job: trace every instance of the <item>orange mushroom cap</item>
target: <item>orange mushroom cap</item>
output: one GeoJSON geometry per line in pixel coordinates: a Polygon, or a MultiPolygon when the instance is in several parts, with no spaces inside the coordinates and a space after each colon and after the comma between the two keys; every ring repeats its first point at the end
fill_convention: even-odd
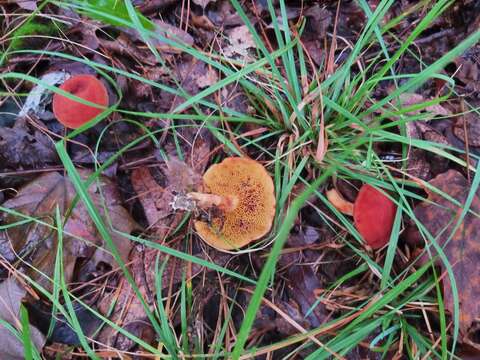
{"type": "Polygon", "coordinates": [[[381,192],[368,184],[364,184],[361,188],[354,204],[354,210],[353,214],[355,227],[368,245],[374,249],[380,248],[387,244],[390,238],[396,212],[396,204],[381,192]]]}
{"type": "Polygon", "coordinates": [[[223,212],[221,217],[213,218],[209,224],[202,221],[195,221],[194,225],[196,230],[202,239],[212,246],[220,250],[228,250],[237,249],[264,236],[270,231],[275,214],[275,207],[276,203],[272,178],[261,164],[248,158],[232,157],[224,160],[220,163],[210,167],[203,176],[204,185],[209,193],[232,199],[235,206],[232,210],[223,212]]]}
{"type": "MultiPolygon", "coordinates": [[[[55,92],[53,99],[53,112],[58,121],[66,127],[74,129],[79,127],[91,120],[101,113],[102,109],[87,105],[68,98],[55,92]]],[[[76,75],[64,82],[59,88],[90,102],[106,107],[109,103],[107,90],[102,82],[92,75],[76,75]]]]}

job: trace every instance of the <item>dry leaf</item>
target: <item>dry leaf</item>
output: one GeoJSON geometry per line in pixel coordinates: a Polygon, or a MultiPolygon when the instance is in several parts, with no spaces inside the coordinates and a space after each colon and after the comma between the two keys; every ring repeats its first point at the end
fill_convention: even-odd
{"type": "MultiPolygon", "coordinates": [[[[432,99],[425,99],[422,95],[413,93],[404,93],[400,95],[400,100],[403,106],[408,107],[426,102],[432,99]]],[[[431,113],[435,116],[448,116],[452,113],[440,104],[434,104],[421,109],[422,110],[417,110],[409,112],[409,114],[417,114],[424,110],[431,113]]]]}
{"type": "Polygon", "coordinates": [[[57,163],[58,156],[54,148],[52,140],[43,133],[35,129],[32,130],[22,121],[17,120],[16,125],[12,128],[0,127],[0,163],[3,168],[11,168],[16,170],[23,169],[39,168],[47,164],[57,163]]]}
{"type": "Polygon", "coordinates": [[[197,5],[201,6],[204,10],[206,8],[209,3],[213,1],[214,2],[217,0],[193,0],[193,2],[197,5]]]}
{"type": "MultiPolygon", "coordinates": [[[[21,330],[21,324],[19,319],[20,307],[22,300],[26,293],[26,291],[18,284],[14,278],[8,278],[0,284],[0,318],[19,330],[21,330]]],[[[25,359],[24,352],[24,348],[22,343],[18,338],[0,323],[0,359],[5,360],[21,360],[25,359]]],[[[45,343],[45,338],[37,328],[30,326],[30,338],[32,343],[40,352],[45,343]]]]}
{"type": "MultiPolygon", "coordinates": [[[[448,160],[444,157],[440,156],[412,146],[409,148],[408,157],[408,171],[410,175],[427,181],[437,174],[446,171],[448,168],[448,160]]],[[[406,133],[409,138],[429,141],[440,144],[446,145],[450,145],[450,143],[442,134],[432,127],[421,121],[406,122],[406,133]]]]}
{"type": "MultiPolygon", "coordinates": [[[[437,240],[439,245],[444,247],[443,249],[452,267],[459,292],[460,308],[460,322],[462,333],[466,333],[474,320],[480,316],[480,285],[472,278],[472,274],[480,274],[480,246],[478,240],[478,234],[480,230],[480,219],[468,212],[461,225],[455,233],[450,242],[446,242],[464,208],[453,204],[442,196],[431,192],[428,198],[429,202],[423,202],[415,208],[415,214],[418,219],[434,237],[438,236],[437,240]]],[[[465,203],[470,187],[467,180],[458,171],[450,170],[430,181],[431,185],[455,199],[461,204],[465,203]]],[[[453,297],[450,283],[447,276],[443,278],[445,307],[451,312],[453,311],[453,297]]],[[[476,195],[473,200],[471,210],[476,213],[480,213],[480,198],[476,195]]]]}
{"type": "MultiPolygon", "coordinates": [[[[156,283],[157,273],[154,265],[158,255],[160,267],[166,261],[166,266],[162,276],[162,290],[170,286],[170,282],[174,285],[182,281],[183,275],[187,273],[189,263],[175,257],[169,257],[157,249],[147,248],[138,251],[136,247],[131,256],[131,271],[140,292],[151,310],[153,310],[156,291],[156,283]]],[[[107,314],[111,308],[112,304],[115,303],[110,319],[134,335],[139,336],[150,326],[144,307],[127,281],[123,277],[116,291],[106,295],[101,299],[98,307],[101,312],[107,314]]],[[[117,349],[126,351],[136,344],[133,341],[120,334],[110,326],[105,326],[101,332],[97,340],[102,343],[112,345],[117,349]]],[[[229,255],[213,252],[207,256],[203,253],[196,254],[196,256],[206,259],[220,266],[224,265],[229,259],[229,255]]],[[[197,264],[191,264],[191,276],[196,277],[204,268],[197,264]]]]}
{"type": "Polygon", "coordinates": [[[25,10],[32,11],[38,10],[37,9],[37,1],[35,0],[15,0],[15,3],[21,8],[25,10]]]}
{"type": "MultiPolygon", "coordinates": [[[[4,203],[4,207],[34,218],[46,223],[54,225],[56,207],[58,206],[62,215],[68,211],[77,193],[70,180],[55,172],[44,174],[21,189],[16,197],[4,203]]],[[[0,233],[0,248],[4,251],[3,255],[12,262],[19,256],[30,261],[34,268],[51,277],[53,276],[57,245],[57,236],[56,231],[37,222],[33,221],[25,224],[14,226],[0,233]]],[[[103,242],[83,203],[80,200],[71,212],[64,226],[64,240],[63,257],[66,283],[71,281],[77,257],[86,258],[94,255],[97,260],[112,263],[114,258],[108,253],[93,246],[104,247],[103,242]]],[[[130,234],[137,226],[126,210],[121,206],[119,196],[113,183],[106,178],[100,177],[99,183],[93,183],[89,189],[89,193],[97,207],[103,215],[107,223],[111,223],[115,231],[109,232],[123,259],[127,260],[131,247],[130,241],[117,232],[130,234]],[[104,206],[108,211],[108,218],[103,210],[104,206]]],[[[37,271],[29,269],[29,275],[48,289],[52,287],[51,283],[37,271]]],[[[3,217],[3,224],[9,224],[24,219],[4,212],[3,217]]],[[[84,179],[90,174],[85,171],[81,171],[81,175],[84,179]]]]}
{"type": "Polygon", "coordinates": [[[229,41],[231,45],[226,47],[224,50],[225,55],[231,57],[237,55],[239,55],[246,60],[250,60],[250,57],[248,53],[248,49],[256,48],[256,44],[252,35],[246,25],[236,27],[228,32],[229,37],[229,41]]]}
{"type": "Polygon", "coordinates": [[[175,213],[170,205],[176,193],[186,193],[197,189],[201,183],[201,176],[183,162],[176,159],[173,159],[166,162],[166,166],[162,169],[164,178],[165,187],[162,187],[155,179],[148,168],[138,168],[132,171],[131,179],[132,185],[142,206],[149,225],[157,238],[160,241],[172,230],[177,226],[183,215],[181,212],[175,213]]]}
{"type": "MultiPolygon", "coordinates": [[[[185,46],[193,46],[194,40],[190,34],[183,30],[160,20],[154,20],[156,28],[155,32],[163,36],[168,39],[181,44],[185,46]]],[[[177,52],[183,52],[178,48],[174,47],[159,39],[155,39],[155,45],[159,50],[177,52]]]]}
{"type": "Polygon", "coordinates": [[[218,76],[216,72],[212,69],[209,68],[206,73],[200,76],[196,79],[197,84],[200,89],[206,88],[211,86],[218,82],[218,76]]]}
{"type": "Polygon", "coordinates": [[[453,128],[453,132],[455,136],[465,143],[465,127],[468,134],[468,142],[469,146],[480,147],[480,116],[474,112],[470,112],[461,117],[458,118],[453,128]]]}
{"type": "Polygon", "coordinates": [[[143,208],[145,216],[151,229],[162,238],[167,233],[170,228],[169,221],[160,221],[172,214],[172,210],[169,204],[173,199],[173,195],[158,184],[151,174],[149,168],[142,168],[133,169],[131,176],[132,185],[143,208]]]}

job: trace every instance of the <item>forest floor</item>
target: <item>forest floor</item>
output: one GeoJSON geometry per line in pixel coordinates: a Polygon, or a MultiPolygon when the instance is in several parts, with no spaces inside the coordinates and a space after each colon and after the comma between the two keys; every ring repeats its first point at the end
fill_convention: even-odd
{"type": "MultiPolygon", "coordinates": [[[[60,1],[10,0],[0,2],[0,360],[111,358],[134,359],[480,359],[480,111],[480,0],[241,1],[237,0],[82,0],[60,1]],[[233,215],[218,204],[205,210],[198,201],[178,205],[187,194],[209,190],[203,175],[212,165],[231,157],[251,158],[268,172],[275,189],[275,215],[261,238],[236,248],[201,240],[199,223],[223,234],[233,215]],[[102,88],[78,108],[67,88],[63,84],[82,74],[98,79],[102,88]],[[54,97],[66,100],[67,121],[61,117],[60,105],[52,105],[54,97]]],[[[260,221],[255,207],[246,203],[249,226],[260,221]]],[[[227,187],[244,175],[236,175],[222,180],[227,187]]],[[[257,206],[266,208],[264,197],[257,206]]]]}

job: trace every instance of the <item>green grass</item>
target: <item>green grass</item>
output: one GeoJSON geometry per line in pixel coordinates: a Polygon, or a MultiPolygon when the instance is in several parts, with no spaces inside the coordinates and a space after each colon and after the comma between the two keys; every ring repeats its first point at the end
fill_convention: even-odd
{"type": "MultiPolygon", "coordinates": [[[[465,168],[462,151],[428,141],[406,138],[405,127],[408,122],[425,120],[429,114],[411,115],[412,111],[445,101],[447,96],[403,108],[399,102],[400,95],[414,91],[434,78],[445,79],[453,92],[453,80],[440,73],[441,69],[480,39],[480,32],[474,33],[432,64],[422,64],[422,70],[415,74],[400,74],[394,70],[398,60],[410,53],[414,42],[452,5],[453,0],[421,1],[414,9],[430,4],[422,18],[394,51],[388,52],[387,40],[395,39],[394,28],[408,14],[383,22],[394,0],[382,0],[373,12],[364,0],[358,1],[368,21],[346,59],[329,77],[324,77],[326,63],[318,67],[310,63],[297,33],[303,32],[305,24],[300,22],[293,32],[287,20],[285,1],[279,1],[280,21],[272,24],[278,49],[271,53],[238,1],[231,0],[233,6],[252,34],[257,46],[255,62],[242,64],[218,54],[211,55],[155,32],[150,21],[139,14],[129,1],[118,3],[96,1],[50,2],[59,6],[68,6],[89,17],[114,25],[135,28],[160,62],[165,65],[161,55],[151,44],[152,40],[160,40],[204,62],[222,74],[221,80],[196,94],[188,94],[171,72],[173,86],[152,81],[131,72],[68,54],[35,50],[9,48],[8,55],[37,54],[80,62],[93,68],[110,83],[118,95],[118,102],[105,110],[94,120],[57,142],[56,149],[78,195],[74,203],[83,202],[98,231],[119,268],[140,301],[162,347],[156,348],[136,337],[83,303],[70,292],[63,276],[62,243],[66,214],[57,213],[55,226],[17,213],[18,222],[1,227],[7,229],[30,221],[57,231],[58,242],[52,294],[24,275],[26,281],[52,302],[54,314],[61,314],[77,333],[84,351],[92,358],[97,358],[96,349],[83,333],[73,307],[74,302],[82,304],[105,323],[140,345],[143,350],[163,358],[188,356],[237,359],[295,345],[298,350],[307,348],[312,352],[307,359],[321,359],[345,355],[361,342],[369,338],[371,349],[387,356],[387,351],[402,339],[406,356],[411,359],[428,355],[441,359],[454,358],[459,331],[459,300],[452,267],[436,240],[415,217],[410,200],[422,200],[414,191],[419,186],[405,176],[390,172],[374,150],[375,143],[401,143],[404,160],[410,146],[437,154],[465,168]],[[241,252],[255,251],[267,244],[268,256],[258,277],[254,279],[242,273],[193,256],[186,249],[180,250],[130,234],[122,234],[130,240],[186,262],[191,262],[216,271],[221,279],[237,283],[235,294],[246,284],[256,285],[232,347],[226,345],[232,313],[236,308],[235,300],[222,297],[228,311],[216,336],[218,343],[206,350],[199,342],[189,343],[188,329],[192,326],[194,296],[190,281],[184,273],[174,310],[166,308],[161,279],[167,263],[156,259],[156,302],[153,312],[146,302],[129,269],[121,258],[111,238],[112,224],[100,214],[88,192],[88,187],[98,180],[100,174],[130,149],[149,138],[159,147],[158,137],[164,133],[175,138],[181,126],[206,127],[229,155],[241,154],[231,139],[227,123],[238,138],[241,149],[252,156],[261,156],[273,175],[277,198],[277,212],[273,231],[264,241],[241,252]],[[318,328],[263,346],[247,346],[255,318],[264,296],[273,292],[277,262],[299,212],[311,196],[316,196],[335,216],[335,220],[351,237],[340,240],[358,260],[358,266],[327,287],[331,295],[344,283],[370,272],[378,289],[372,289],[373,299],[351,303],[351,309],[318,328]],[[358,180],[389,192],[398,209],[389,245],[383,252],[385,257],[379,262],[364,250],[361,238],[350,219],[338,212],[318,189],[333,176],[349,181],[358,180]],[[113,113],[117,112],[130,124],[138,127],[144,134],[125,146],[104,163],[95,163],[95,170],[87,180],[81,179],[64,144],[113,113]],[[430,263],[418,268],[413,263],[398,273],[394,271],[398,240],[403,226],[402,219],[410,218],[416,223],[424,236],[428,252],[432,246],[440,258],[451,282],[455,307],[450,332],[437,274],[430,263]],[[186,99],[168,114],[138,112],[121,108],[123,94],[114,81],[114,75],[121,75],[186,99]],[[439,310],[441,345],[433,347],[431,339],[417,329],[418,317],[408,306],[413,303],[434,303],[439,310]],[[217,104],[208,97],[233,84],[238,84],[247,96],[256,115],[246,114],[217,104]],[[141,123],[140,117],[171,119],[173,123],[167,128],[152,132],[141,123]],[[241,137],[241,126],[248,123],[264,127],[269,130],[257,138],[241,137]],[[383,99],[374,99],[372,93],[386,81],[392,82],[396,87],[383,99]],[[373,50],[374,45],[379,50],[374,59],[360,68],[363,53],[373,50]],[[328,141],[328,150],[320,160],[316,156],[323,140],[322,133],[328,141]],[[179,332],[173,328],[171,316],[176,310],[180,313],[181,324],[179,332]],[[292,200],[291,193],[300,183],[305,189],[292,200]],[[316,336],[326,346],[320,347],[309,339],[316,336]],[[191,120],[191,124],[178,124],[177,120],[191,120]],[[335,336],[328,332],[334,328],[335,336]]],[[[468,198],[455,225],[456,230],[468,213],[480,180],[478,169],[472,169],[474,176],[468,198]]],[[[9,72],[0,74],[0,78],[10,81],[21,80],[39,84],[41,80],[25,74],[9,72]]],[[[176,231],[187,239],[192,235],[186,220],[176,231]]],[[[108,127],[101,134],[93,152],[96,157],[108,127]]],[[[339,230],[317,207],[318,213],[329,227],[339,230]]],[[[273,18],[277,18],[272,1],[267,0],[268,9],[273,18]]],[[[28,350],[28,331],[21,334],[28,350]]],[[[73,98],[57,88],[45,86],[51,90],[73,98]]],[[[179,159],[185,156],[177,145],[179,159]]],[[[403,160],[401,169],[406,171],[407,161],[403,160]]],[[[0,208],[4,212],[12,213],[10,209],[0,208]]],[[[311,310],[321,302],[321,297],[311,310]]]]}

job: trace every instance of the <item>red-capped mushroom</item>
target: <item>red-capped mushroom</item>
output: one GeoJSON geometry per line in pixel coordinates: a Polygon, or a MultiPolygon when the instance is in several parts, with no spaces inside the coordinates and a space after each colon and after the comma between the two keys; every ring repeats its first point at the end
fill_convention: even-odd
{"type": "Polygon", "coordinates": [[[353,214],[355,227],[366,242],[371,248],[376,249],[380,248],[387,244],[390,238],[391,233],[396,212],[396,204],[381,192],[368,184],[364,184],[361,188],[354,204],[354,210],[353,214]]]}
{"type": "MultiPolygon", "coordinates": [[[[102,109],[87,105],[66,97],[55,92],[53,99],[53,112],[58,121],[66,127],[74,129],[83,125],[94,118],[102,112],[102,109]]],[[[59,88],[87,101],[104,107],[108,106],[109,100],[107,90],[102,82],[92,75],[76,75],[64,82],[59,88]]]]}

